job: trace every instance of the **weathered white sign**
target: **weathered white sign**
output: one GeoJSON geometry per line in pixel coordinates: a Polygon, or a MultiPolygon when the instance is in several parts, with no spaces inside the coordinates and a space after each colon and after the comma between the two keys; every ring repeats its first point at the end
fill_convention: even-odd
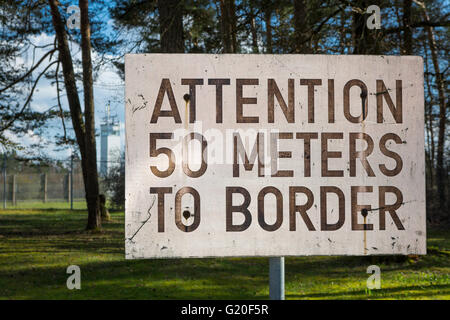
{"type": "Polygon", "coordinates": [[[421,57],[300,55],[265,55],[142,54],[125,56],[126,96],[126,258],[141,258],[240,256],[422,254],[426,253],[425,206],[423,65],[421,57]]]}

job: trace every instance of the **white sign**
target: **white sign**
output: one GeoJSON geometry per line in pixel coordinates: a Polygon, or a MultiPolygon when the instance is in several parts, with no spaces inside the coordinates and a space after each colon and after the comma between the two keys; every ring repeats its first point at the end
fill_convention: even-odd
{"type": "Polygon", "coordinates": [[[363,255],[390,254],[426,254],[425,202],[423,63],[421,57],[309,55],[219,55],[197,54],[141,54],[125,56],[126,96],[126,258],[211,257],[220,256],[363,255]]]}

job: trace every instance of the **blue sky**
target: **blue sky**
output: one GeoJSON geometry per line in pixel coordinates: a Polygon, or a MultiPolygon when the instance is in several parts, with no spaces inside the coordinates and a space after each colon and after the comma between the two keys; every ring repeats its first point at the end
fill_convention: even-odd
{"type": "MultiPolygon", "coordinates": [[[[94,75],[94,87],[95,121],[97,134],[99,134],[101,119],[106,115],[106,105],[110,106],[111,114],[116,115],[121,123],[121,144],[124,148],[124,83],[117,73],[114,67],[107,65],[102,67],[98,73],[94,75]]],[[[55,159],[67,159],[71,153],[70,148],[62,149],[55,146],[54,137],[56,133],[63,134],[61,119],[57,119],[49,122],[46,128],[34,132],[30,131],[24,136],[16,136],[9,132],[9,137],[16,141],[28,151],[32,150],[35,155],[45,155],[55,159]],[[25,148],[32,144],[37,144],[41,147],[37,149],[25,148]]],[[[56,86],[53,79],[48,79],[41,77],[32,98],[29,108],[38,111],[45,111],[57,105],[56,86]]],[[[114,35],[113,22],[109,15],[108,6],[95,7],[95,16],[103,22],[101,31],[105,36],[114,35]]],[[[24,65],[28,70],[48,51],[48,48],[34,50],[31,46],[15,63],[24,65]]],[[[54,43],[54,34],[41,33],[40,35],[31,37],[31,42],[36,46],[42,46],[54,43]]],[[[73,60],[81,60],[81,52],[78,44],[72,41],[69,44],[73,60]]],[[[61,96],[62,108],[68,112],[69,109],[63,83],[60,82],[61,96]]],[[[51,61],[43,62],[31,75],[34,80],[51,61]]],[[[69,135],[74,137],[71,120],[66,118],[65,124],[69,135]]],[[[83,84],[78,80],[77,85],[83,109],[83,84]]],[[[64,7],[71,5],[78,5],[78,1],[64,1],[64,7]]],[[[93,65],[100,56],[97,52],[92,51],[93,65]]],[[[100,139],[97,137],[97,153],[99,161],[100,147],[100,139]]],[[[65,16],[67,20],[74,12],[68,12],[65,16]]],[[[48,70],[55,71],[56,64],[48,70]]],[[[68,32],[80,32],[72,29],[68,32]]],[[[56,60],[56,54],[51,60],[56,60]]],[[[20,97],[24,102],[26,97],[20,97]]],[[[81,69],[75,70],[81,72],[81,69]]],[[[60,69],[60,77],[62,72],[60,69]]]]}
{"type": "MultiPolygon", "coordinates": [[[[104,65],[95,77],[94,86],[95,118],[97,133],[99,133],[101,119],[106,115],[106,105],[110,105],[112,115],[117,115],[120,122],[124,124],[124,83],[113,67],[104,65]]],[[[57,119],[48,123],[48,129],[44,133],[30,132],[23,137],[15,137],[15,140],[19,142],[25,147],[32,143],[39,143],[42,147],[41,154],[46,154],[55,159],[65,159],[70,156],[70,149],[62,150],[57,150],[52,138],[56,132],[62,134],[62,127],[61,120],[57,119]]],[[[36,111],[44,111],[53,107],[57,104],[56,85],[51,83],[53,80],[42,77],[36,89],[29,107],[36,111]]],[[[32,43],[39,47],[54,42],[54,36],[43,33],[32,38],[32,43]]],[[[29,69],[33,63],[33,54],[31,49],[16,62],[26,65],[29,69]]],[[[81,59],[81,53],[78,44],[71,42],[70,44],[72,57],[75,59],[81,59]]],[[[61,93],[61,102],[64,110],[69,110],[65,93],[64,88],[61,83],[62,90],[61,93]]],[[[46,51],[38,48],[35,53],[34,61],[38,61],[46,51]]],[[[70,119],[66,119],[65,123],[68,129],[68,133],[74,136],[70,119]]],[[[82,83],[78,81],[77,86],[80,93],[80,101],[83,102],[82,83]]],[[[32,75],[36,76],[45,68],[46,64],[42,64],[32,75]]],[[[122,147],[124,143],[124,130],[122,125],[121,133],[122,147]]],[[[92,55],[94,60],[99,57],[97,53],[93,51],[92,55]]],[[[98,156],[100,148],[99,139],[97,139],[97,144],[98,156]]],[[[52,66],[52,70],[56,70],[52,66]]]]}
{"type": "MultiPolygon", "coordinates": [[[[96,111],[95,115],[96,127],[98,132],[102,117],[105,115],[105,108],[109,104],[113,115],[117,115],[120,122],[124,124],[124,83],[112,67],[105,66],[100,71],[95,79],[94,88],[94,95],[96,111]]],[[[52,138],[56,132],[62,132],[61,124],[61,120],[56,120],[49,123],[49,128],[43,135],[33,131],[23,137],[17,137],[15,140],[26,146],[32,143],[41,142],[42,148],[40,152],[49,155],[55,159],[66,159],[70,154],[70,150],[56,151],[52,138]]],[[[30,106],[33,110],[42,111],[47,110],[56,105],[56,86],[51,84],[52,80],[41,78],[38,86],[30,106]]],[[[104,6],[96,11],[97,18],[100,18],[104,23],[104,28],[100,31],[107,36],[113,35],[118,36],[113,29],[107,6],[104,6]]],[[[32,42],[36,45],[44,45],[54,43],[54,36],[43,33],[38,36],[33,37],[32,42]]],[[[29,67],[33,64],[32,57],[34,57],[30,49],[17,63],[22,63],[29,67]]],[[[70,42],[72,57],[77,59],[81,59],[79,46],[76,43],[70,42]]],[[[62,102],[64,110],[68,110],[67,100],[63,89],[62,96],[62,102]]],[[[36,61],[43,55],[44,51],[37,49],[34,61],[36,61]]],[[[80,101],[83,101],[82,86],[81,82],[77,84],[80,94],[80,101]]],[[[382,19],[387,19],[386,12],[390,8],[382,8],[382,19]]],[[[124,130],[122,125],[121,135],[122,147],[124,144],[124,130]]],[[[72,4],[77,5],[79,1],[63,1],[67,4],[72,4]]],[[[34,73],[35,77],[44,68],[38,68],[34,73]]],[[[68,128],[72,128],[70,120],[65,122],[68,128]]],[[[93,51],[94,64],[98,55],[93,51]]],[[[126,33],[127,38],[133,36],[128,30],[126,33]]],[[[441,61],[443,69],[445,69],[446,62],[441,61]]],[[[100,144],[97,140],[97,150],[100,150],[100,144]]],[[[107,5],[112,2],[105,1],[107,5]]],[[[444,7],[444,12],[448,11],[444,7]]],[[[71,14],[67,14],[67,19],[70,15],[71,14]]],[[[383,23],[388,20],[382,20],[383,23]]],[[[382,27],[387,27],[383,24],[382,27]]]]}

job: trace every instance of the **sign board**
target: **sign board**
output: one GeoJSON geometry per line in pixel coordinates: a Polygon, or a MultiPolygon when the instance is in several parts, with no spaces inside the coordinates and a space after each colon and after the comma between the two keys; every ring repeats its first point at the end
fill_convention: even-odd
{"type": "Polygon", "coordinates": [[[412,254],[426,254],[425,213],[423,64],[421,57],[310,55],[131,54],[125,57],[126,114],[126,259],[183,257],[412,254]]]}

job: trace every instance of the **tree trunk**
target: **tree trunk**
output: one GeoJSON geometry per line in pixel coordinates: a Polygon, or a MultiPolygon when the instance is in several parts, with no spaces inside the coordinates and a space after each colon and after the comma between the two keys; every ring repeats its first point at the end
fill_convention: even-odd
{"type": "MultiPolygon", "coordinates": [[[[444,166],[444,147],[445,141],[446,119],[446,111],[445,90],[443,78],[440,69],[437,53],[436,43],[433,28],[429,25],[424,28],[427,32],[427,36],[436,77],[436,83],[438,91],[440,111],[439,114],[439,124],[438,141],[436,161],[436,172],[439,200],[439,204],[441,213],[446,212],[446,193],[445,191],[446,187],[445,183],[447,174],[446,169],[444,166]]],[[[428,24],[430,21],[424,2],[414,1],[422,8],[424,19],[428,24]]]]}
{"type": "MultiPolygon", "coordinates": [[[[90,149],[91,151],[87,153],[86,140],[86,130],[83,118],[77,89],[73,64],[69,48],[65,27],[58,8],[58,0],[48,0],[51,11],[52,20],[57,40],[60,61],[62,66],[65,86],[72,122],[81,157],[81,165],[89,214],[88,221],[88,229],[92,220],[96,221],[96,219],[92,219],[92,215],[98,216],[98,212],[93,211],[89,197],[91,189],[89,182],[93,179],[89,177],[89,173],[92,169],[89,163],[95,162],[95,172],[96,170],[96,152],[94,143],[94,150],[92,153],[92,145],[90,149]],[[94,162],[90,157],[94,156],[94,162]]],[[[89,128],[94,128],[93,122],[89,128]]],[[[98,188],[98,179],[95,183],[98,188]]],[[[94,226],[99,227],[100,225],[94,226]]]]}
{"type": "Polygon", "coordinates": [[[294,53],[309,53],[308,46],[306,42],[306,31],[308,30],[307,15],[307,11],[306,4],[304,0],[294,0],[294,28],[295,32],[294,37],[294,53]]]}
{"type": "Polygon", "coordinates": [[[51,9],[52,20],[56,35],[59,54],[59,59],[62,65],[64,81],[71,116],[72,122],[80,152],[82,160],[83,176],[85,182],[86,180],[84,167],[85,149],[85,144],[84,139],[85,129],[82,114],[75,77],[72,59],[70,53],[64,24],[61,18],[58,8],[58,0],[49,0],[50,9],[51,9]]]}
{"type": "Polygon", "coordinates": [[[254,12],[254,9],[250,1],[250,27],[252,38],[252,49],[253,53],[259,53],[258,42],[258,37],[256,21],[256,16],[254,12]]]}
{"type": "Polygon", "coordinates": [[[231,42],[232,48],[231,46],[232,53],[237,53],[238,50],[237,45],[237,22],[236,11],[235,0],[227,0],[229,9],[229,13],[231,25],[231,42]]]}
{"type": "Polygon", "coordinates": [[[423,42],[425,54],[424,65],[425,63],[425,81],[428,94],[430,98],[430,102],[429,107],[426,111],[428,116],[428,123],[430,130],[429,132],[430,136],[430,142],[431,162],[434,169],[435,163],[435,154],[436,156],[435,148],[434,127],[434,122],[433,107],[435,104],[435,100],[433,96],[432,89],[432,85],[429,72],[428,63],[429,56],[428,53],[428,47],[425,40],[423,42]]]}
{"type": "Polygon", "coordinates": [[[236,21],[235,4],[234,0],[219,0],[220,4],[221,30],[224,53],[237,53],[236,28],[236,21]]]}
{"type": "Polygon", "coordinates": [[[408,55],[412,55],[412,31],[410,26],[411,24],[411,12],[412,0],[403,0],[403,27],[405,28],[403,36],[403,54],[408,55]]]}
{"type": "Polygon", "coordinates": [[[223,48],[223,52],[226,53],[231,53],[231,46],[230,25],[230,20],[228,15],[228,11],[226,7],[226,0],[220,0],[220,12],[221,28],[221,32],[223,48]]]}
{"type": "Polygon", "coordinates": [[[179,0],[158,0],[157,2],[159,14],[161,51],[165,53],[184,53],[183,25],[183,1],[179,0]]]}
{"type": "Polygon", "coordinates": [[[340,14],[340,18],[339,33],[340,33],[339,38],[340,45],[339,52],[340,54],[344,54],[347,46],[346,32],[345,27],[346,18],[347,14],[345,10],[346,9],[343,9],[340,14]]]}
{"type": "Polygon", "coordinates": [[[106,206],[106,198],[104,194],[100,194],[99,197],[99,204],[100,208],[101,216],[102,221],[110,221],[111,219],[111,217],[108,210],[106,206]]]}
{"type": "Polygon", "coordinates": [[[352,28],[353,48],[353,54],[366,54],[369,52],[368,47],[368,41],[366,23],[366,18],[364,13],[365,5],[366,5],[364,0],[355,1],[356,6],[353,10],[352,14],[353,22],[352,28]]]}
{"type": "Polygon", "coordinates": [[[431,84],[428,66],[428,48],[426,40],[423,40],[423,46],[425,55],[424,60],[425,72],[424,79],[429,99],[429,102],[425,104],[425,121],[427,133],[428,157],[428,170],[429,184],[427,190],[427,209],[430,214],[427,215],[427,220],[434,223],[435,219],[435,194],[434,190],[435,182],[434,178],[435,158],[435,151],[433,111],[433,107],[435,103],[432,91],[432,84],[431,84]]]}
{"type": "Polygon", "coordinates": [[[86,160],[86,195],[88,210],[88,219],[87,230],[93,230],[101,227],[101,220],[99,202],[99,189],[96,152],[95,125],[95,111],[93,91],[92,65],[91,54],[91,39],[89,17],[89,5],[88,0],[79,0],[80,14],[81,44],[83,77],[85,120],[85,141],[86,155],[89,155],[86,160]]]}
{"type": "Polygon", "coordinates": [[[267,5],[265,7],[265,11],[264,16],[266,28],[266,52],[271,54],[272,52],[273,54],[272,34],[272,27],[271,23],[272,13],[272,8],[267,5]]]}

